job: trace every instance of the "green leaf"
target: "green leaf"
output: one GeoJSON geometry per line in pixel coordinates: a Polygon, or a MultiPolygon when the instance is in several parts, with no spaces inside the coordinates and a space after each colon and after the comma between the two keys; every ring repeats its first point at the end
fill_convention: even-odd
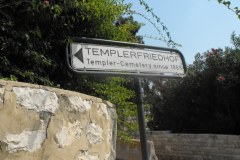
{"type": "Polygon", "coordinates": [[[231,3],[230,1],[225,1],[222,3],[228,7],[232,4],[231,3]]]}

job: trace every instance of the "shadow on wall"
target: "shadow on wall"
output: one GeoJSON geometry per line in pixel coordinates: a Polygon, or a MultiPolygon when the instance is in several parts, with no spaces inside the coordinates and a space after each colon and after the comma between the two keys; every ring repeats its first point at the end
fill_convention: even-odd
{"type": "MultiPolygon", "coordinates": [[[[121,140],[117,140],[117,146],[116,150],[117,154],[117,159],[115,160],[142,160],[141,155],[141,144],[139,139],[134,139],[129,143],[125,142],[121,140]]],[[[147,145],[148,150],[149,160],[158,160],[158,159],[155,153],[154,145],[152,141],[148,141],[147,143],[148,147],[147,145]]]]}

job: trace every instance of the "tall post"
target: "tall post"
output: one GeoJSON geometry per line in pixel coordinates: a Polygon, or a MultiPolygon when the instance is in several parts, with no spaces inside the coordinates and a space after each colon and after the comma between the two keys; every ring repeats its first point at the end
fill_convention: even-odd
{"type": "Polygon", "coordinates": [[[135,78],[134,82],[135,84],[135,90],[137,101],[138,120],[139,126],[140,135],[141,147],[142,156],[142,160],[149,160],[148,155],[147,145],[146,128],[144,112],[143,100],[142,91],[141,79],[139,78],[135,78]]]}

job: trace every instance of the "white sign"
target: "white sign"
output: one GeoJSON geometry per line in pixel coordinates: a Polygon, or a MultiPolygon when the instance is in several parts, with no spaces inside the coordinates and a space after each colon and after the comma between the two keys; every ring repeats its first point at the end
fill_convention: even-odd
{"type": "Polygon", "coordinates": [[[124,72],[137,73],[142,74],[140,73],[157,74],[162,73],[171,75],[172,74],[183,76],[185,73],[183,61],[179,53],[173,51],[169,51],[153,49],[144,48],[144,49],[133,47],[135,48],[129,47],[123,47],[103,45],[98,44],[78,43],[72,43],[70,46],[71,65],[74,70],[82,70],[114,72],[124,72]]]}

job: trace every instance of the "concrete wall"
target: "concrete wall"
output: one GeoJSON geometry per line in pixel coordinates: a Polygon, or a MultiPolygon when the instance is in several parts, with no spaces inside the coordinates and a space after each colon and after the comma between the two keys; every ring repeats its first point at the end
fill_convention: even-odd
{"type": "Polygon", "coordinates": [[[0,159],[3,160],[84,160],[111,160],[115,159],[116,123],[116,114],[114,109],[109,102],[105,102],[98,98],[74,92],[53,88],[42,86],[23,83],[0,80],[0,159]]]}
{"type": "Polygon", "coordinates": [[[148,132],[148,140],[153,140],[156,154],[159,160],[240,160],[240,136],[232,135],[225,135],[203,134],[173,134],[166,132],[148,132]]]}

